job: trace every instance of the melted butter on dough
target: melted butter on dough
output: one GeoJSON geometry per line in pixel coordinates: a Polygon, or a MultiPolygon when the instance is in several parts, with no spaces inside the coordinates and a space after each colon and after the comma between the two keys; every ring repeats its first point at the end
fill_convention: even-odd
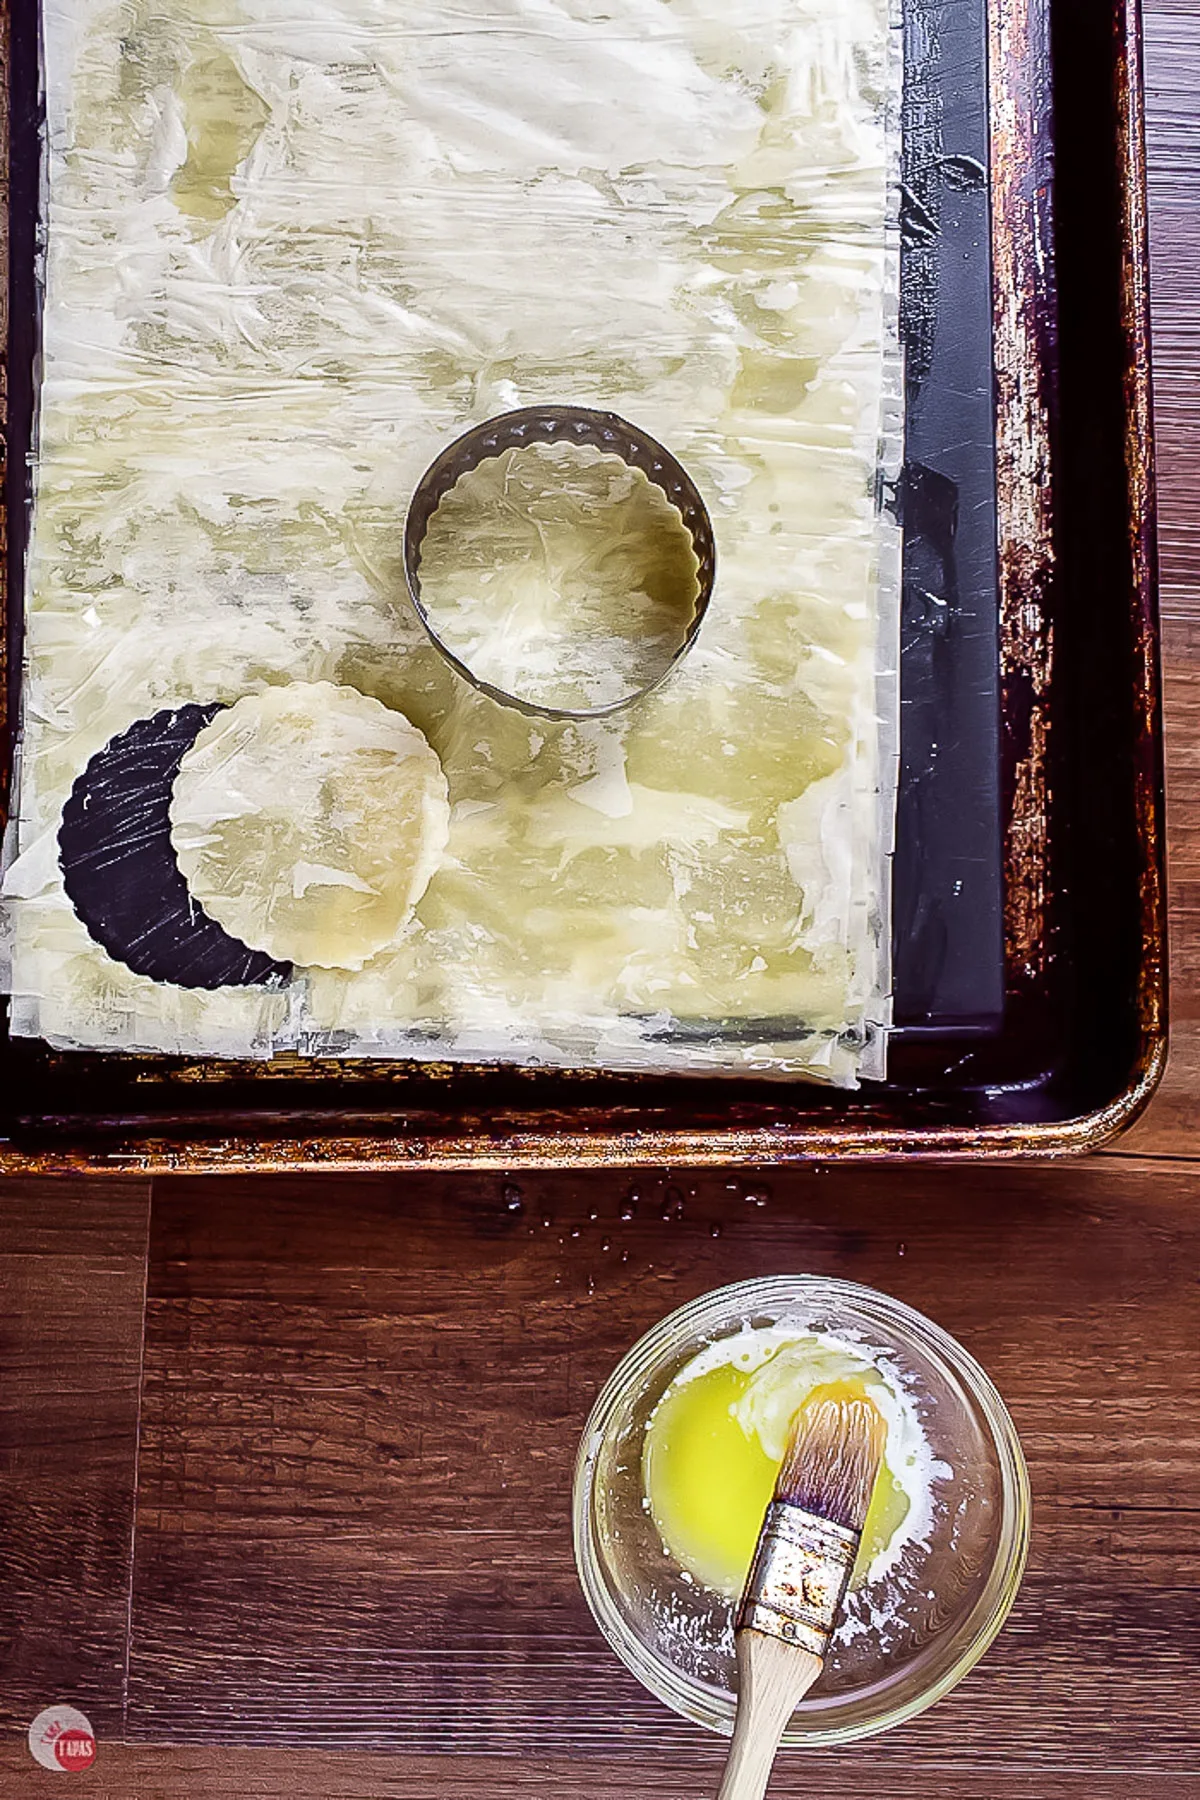
{"type": "MultiPolygon", "coordinates": [[[[478,0],[46,0],[45,297],[36,494],[27,570],[23,742],[7,904],[12,1030],[65,1047],[239,1057],[288,1051],[854,1079],[881,1072],[889,989],[888,864],[896,716],[895,523],[875,508],[881,438],[897,451],[896,266],[887,217],[899,49],[884,0],[478,0]],[[89,938],[64,892],[52,847],[65,800],[91,756],[136,720],[184,703],[236,702],[271,686],[325,681],[357,688],[413,721],[442,759],[452,810],[448,847],[406,931],[361,969],[315,972],[287,989],[193,992],[135,977],[89,938]],[[613,409],[670,448],[699,486],[715,528],[718,583],[693,651],[650,697],[611,722],[531,721],[475,692],[438,656],[406,600],[401,549],[405,508],[430,461],[472,424],[514,408],[552,403],[613,409]]],[[[339,859],[302,845],[287,873],[287,905],[365,906],[370,896],[312,879],[339,859]]]]}
{"type": "Polygon", "coordinates": [[[445,848],[449,824],[447,789],[440,762],[421,732],[401,715],[353,690],[326,683],[298,683],[248,696],[212,720],[183,759],[171,802],[172,841],[184,877],[202,909],[245,943],[301,965],[356,969],[399,937],[426,888],[445,848]]]}

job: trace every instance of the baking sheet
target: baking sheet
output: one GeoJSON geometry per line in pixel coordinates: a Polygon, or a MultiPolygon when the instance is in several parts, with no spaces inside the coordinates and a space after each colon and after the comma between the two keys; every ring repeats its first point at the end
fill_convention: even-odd
{"type": "MultiPolygon", "coordinates": [[[[37,1039],[1,1037],[0,1159],[9,1171],[468,1167],[502,1169],[571,1165],[761,1164],[790,1158],[1039,1157],[1099,1146],[1143,1107],[1164,1067],[1166,1028],[1162,792],[1149,379],[1149,302],[1137,6],[1123,0],[1085,11],[1043,0],[1016,9],[982,0],[939,0],[916,25],[927,49],[950,20],[957,56],[933,56],[918,106],[991,96],[987,196],[951,197],[931,247],[993,265],[994,319],[967,331],[937,312],[964,360],[935,357],[925,389],[943,423],[937,466],[953,481],[961,442],[953,429],[957,389],[996,388],[999,565],[994,592],[974,586],[975,620],[998,644],[985,676],[999,713],[996,778],[1003,876],[990,859],[993,922],[981,947],[1003,968],[1003,1016],[988,1033],[966,1036],[955,1017],[921,1007],[921,1027],[892,1033],[887,1081],[848,1092],[820,1085],[685,1078],[289,1057],[255,1063],[54,1051],[37,1039]],[[987,204],[989,236],[958,229],[966,210],[987,204]]],[[[11,16],[10,308],[8,342],[8,706],[0,746],[6,794],[20,694],[27,467],[38,348],[39,74],[37,0],[14,0],[11,16]]],[[[955,782],[973,807],[989,781],[964,753],[935,764],[942,836],[927,849],[942,869],[956,857],[955,782]]],[[[919,844],[898,868],[897,1002],[913,969],[902,921],[919,902],[927,847],[919,844]]],[[[946,924],[961,947],[990,906],[964,909],[949,883],[946,924]]],[[[938,662],[905,656],[905,691],[938,662]]],[[[939,652],[953,663],[963,640],[951,629],[939,652]]],[[[939,676],[964,697],[970,686],[942,668],[939,676]]]]}

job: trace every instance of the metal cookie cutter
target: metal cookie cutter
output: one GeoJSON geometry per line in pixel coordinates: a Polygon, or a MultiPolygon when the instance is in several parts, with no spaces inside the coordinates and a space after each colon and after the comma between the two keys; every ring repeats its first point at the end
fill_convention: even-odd
{"type": "Polygon", "coordinates": [[[613,413],[574,406],[544,405],[503,413],[464,433],[438,456],[419,481],[408,510],[404,538],[404,570],[411,601],[433,644],[467,683],[497,702],[533,717],[581,720],[605,717],[632,705],[659,686],[693,646],[711,597],[715,574],[715,548],[711,520],[696,485],[675,457],[645,432],[613,413]],[[566,443],[593,446],[644,472],[676,508],[691,538],[698,563],[694,611],[683,639],[663,668],[652,679],[617,700],[591,707],[571,708],[540,704],[494,686],[471,670],[440,637],[423,602],[419,575],[422,545],[431,519],[444,497],[466,473],[510,449],[538,444],[566,443]]]}

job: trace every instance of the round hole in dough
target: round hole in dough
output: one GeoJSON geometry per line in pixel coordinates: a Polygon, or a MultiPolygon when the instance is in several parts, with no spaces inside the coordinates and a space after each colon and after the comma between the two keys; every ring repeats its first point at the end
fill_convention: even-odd
{"type": "Polygon", "coordinates": [[[448,789],[439,758],[410,720],[356,690],[327,683],[294,683],[245,697],[220,713],[200,734],[180,765],[170,804],[171,840],[190,892],[205,912],[244,943],[301,966],[357,969],[398,937],[424,892],[446,846],[449,823],[448,789]]]}

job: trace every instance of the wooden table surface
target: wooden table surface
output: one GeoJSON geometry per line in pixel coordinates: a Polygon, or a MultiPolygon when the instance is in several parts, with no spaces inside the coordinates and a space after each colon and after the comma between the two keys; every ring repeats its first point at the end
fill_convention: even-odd
{"type": "Polygon", "coordinates": [[[26,1724],[45,1704],[74,1701],[95,1725],[100,1753],[80,1789],[111,1800],[468,1796],[681,1800],[714,1792],[721,1746],[649,1701],[598,1638],[574,1581],[567,1510],[574,1442],[598,1385],[632,1338],[673,1306],[721,1282],[788,1268],[835,1273],[881,1287],[938,1316],[992,1370],[1029,1452],[1036,1515],[1029,1574],[1009,1625],[975,1673],[912,1725],[850,1751],[788,1755],[775,1778],[778,1795],[915,1800],[1195,1800],[1200,1793],[1200,862],[1200,3],[1150,0],[1147,23],[1172,883],[1173,1052],[1165,1084],[1145,1120],[1104,1156],[1070,1166],[806,1171],[754,1181],[589,1177],[522,1180],[518,1194],[493,1177],[12,1183],[0,1192],[0,1797],[55,1791],[24,1746],[26,1724]]]}

